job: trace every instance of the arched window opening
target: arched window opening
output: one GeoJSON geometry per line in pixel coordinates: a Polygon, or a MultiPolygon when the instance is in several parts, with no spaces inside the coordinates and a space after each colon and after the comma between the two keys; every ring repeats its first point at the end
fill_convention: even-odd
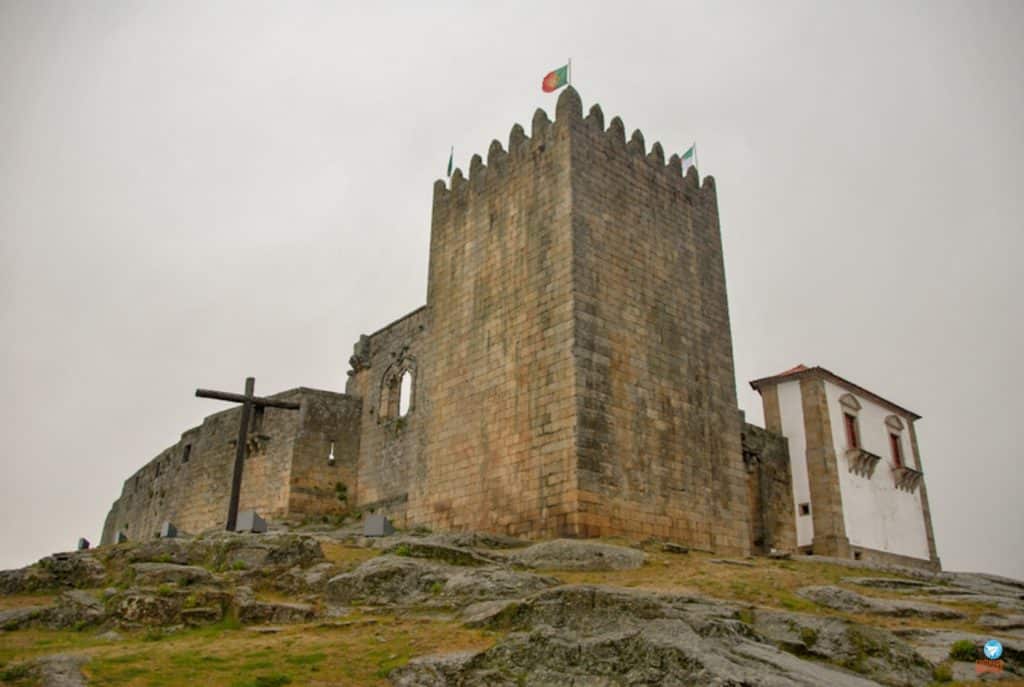
{"type": "Polygon", "coordinates": [[[404,371],[400,378],[398,392],[398,417],[404,417],[411,410],[412,398],[412,374],[408,371],[404,371]]]}

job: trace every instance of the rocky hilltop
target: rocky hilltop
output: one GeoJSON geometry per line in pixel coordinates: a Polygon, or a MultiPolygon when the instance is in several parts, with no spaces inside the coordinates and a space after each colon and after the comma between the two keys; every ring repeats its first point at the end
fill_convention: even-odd
{"type": "Polygon", "coordinates": [[[672,544],[560,540],[537,543],[484,534],[402,533],[372,540],[351,529],[280,528],[262,535],[209,532],[198,536],[130,543],[47,557],[24,569],[0,572],[0,683],[29,685],[210,685],[272,687],[276,685],[519,686],[759,685],[912,686],[975,681],[979,667],[994,671],[982,678],[1024,683],[1024,583],[994,576],[884,568],[814,557],[723,559],[672,544]],[[982,644],[996,637],[1005,648],[1001,663],[980,662],[982,644]]]}

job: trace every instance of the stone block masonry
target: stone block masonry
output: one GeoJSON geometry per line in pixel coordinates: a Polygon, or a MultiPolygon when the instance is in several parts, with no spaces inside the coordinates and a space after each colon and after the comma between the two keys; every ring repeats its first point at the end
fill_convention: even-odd
{"type": "MultiPolygon", "coordinates": [[[[250,429],[250,454],[246,461],[241,492],[240,511],[253,510],[266,517],[280,517],[287,514],[322,514],[340,512],[345,507],[337,498],[336,483],[349,485],[355,482],[359,435],[358,428],[361,401],[346,395],[300,387],[272,397],[302,403],[300,412],[267,408],[261,417],[255,414],[250,429]],[[335,441],[335,465],[326,464],[331,441],[335,441]]],[[[114,543],[118,531],[124,532],[131,541],[156,537],[164,521],[173,522],[181,531],[195,533],[225,523],[241,408],[233,408],[207,417],[201,425],[185,431],[178,443],[165,450],[129,478],[105,520],[101,544],[114,543]]]]}
{"type": "MultiPolygon", "coordinates": [[[[334,508],[332,484],[343,480],[351,506],[389,516],[398,526],[421,525],[440,530],[476,530],[531,537],[551,536],[664,538],[733,556],[751,551],[751,515],[736,399],[731,336],[714,179],[682,174],[678,156],[666,161],[659,143],[648,149],[639,131],[627,142],[623,123],[615,117],[606,128],[599,106],[584,117],[579,95],[569,86],[559,96],[554,122],[538,109],[527,133],[518,123],[510,131],[507,148],[492,141],[485,160],[475,154],[466,175],[460,170],[434,186],[426,305],[357,342],[345,395],[325,395],[323,427],[307,428],[308,415],[292,420],[267,410],[274,438],[246,469],[241,506],[272,516],[334,508]],[[340,463],[330,469],[324,462],[332,436],[340,463]]],[[[168,518],[188,531],[219,523],[226,498],[234,415],[229,411],[210,418],[128,482],[109,519],[105,537],[126,526],[131,537],[146,536],[168,518]],[[196,452],[189,465],[176,465],[188,441],[196,452]]]]}

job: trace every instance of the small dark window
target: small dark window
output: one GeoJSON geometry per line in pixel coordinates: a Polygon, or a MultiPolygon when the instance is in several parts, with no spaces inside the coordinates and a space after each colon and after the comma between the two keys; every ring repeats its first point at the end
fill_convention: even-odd
{"type": "Polygon", "coordinates": [[[890,442],[893,462],[896,467],[902,467],[903,465],[900,436],[897,434],[890,433],[890,442]]]}
{"type": "Polygon", "coordinates": [[[862,552],[860,551],[855,551],[854,554],[854,559],[857,560],[861,560],[862,558],[862,552]]]}
{"type": "Polygon", "coordinates": [[[189,462],[192,447],[191,444],[186,444],[184,447],[181,462],[185,463],[189,462]]]}
{"type": "Polygon", "coordinates": [[[800,503],[799,506],[799,515],[806,516],[810,514],[810,503],[800,503]]]}
{"type": "Polygon", "coordinates": [[[859,448],[859,442],[856,423],[856,417],[848,413],[844,413],[845,431],[846,429],[847,443],[849,448],[859,448]]]}

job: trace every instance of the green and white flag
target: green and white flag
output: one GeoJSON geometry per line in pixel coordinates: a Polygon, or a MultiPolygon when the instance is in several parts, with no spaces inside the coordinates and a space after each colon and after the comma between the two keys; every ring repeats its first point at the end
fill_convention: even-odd
{"type": "Polygon", "coordinates": [[[696,167],[696,145],[695,143],[681,156],[682,170],[682,174],[685,175],[690,167],[696,167]]]}

